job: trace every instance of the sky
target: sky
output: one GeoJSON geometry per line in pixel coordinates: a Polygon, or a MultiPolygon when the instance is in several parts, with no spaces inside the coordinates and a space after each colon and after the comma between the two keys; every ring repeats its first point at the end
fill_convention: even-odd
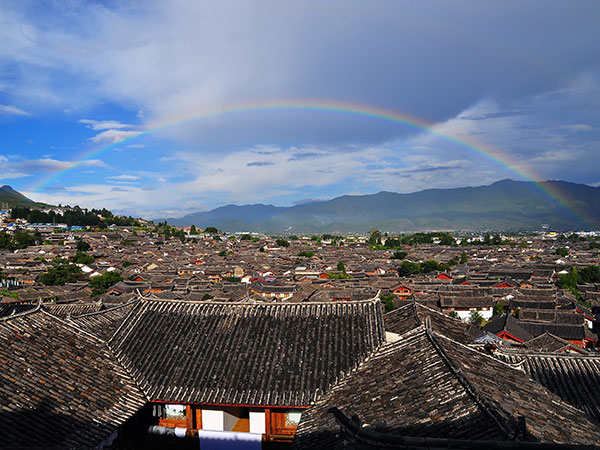
{"type": "Polygon", "coordinates": [[[263,203],[284,206],[341,195],[485,185],[504,178],[537,181],[555,179],[600,186],[600,1],[551,1],[316,1],[142,0],[138,1],[30,0],[0,0],[0,183],[9,185],[38,202],[106,209],[145,218],[176,217],[229,204],[263,203]],[[413,124],[373,117],[374,110],[413,124]]]}

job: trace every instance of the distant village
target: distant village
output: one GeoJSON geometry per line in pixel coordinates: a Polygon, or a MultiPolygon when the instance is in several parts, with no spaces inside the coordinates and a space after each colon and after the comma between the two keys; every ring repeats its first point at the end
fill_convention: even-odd
{"type": "MultiPolygon", "coordinates": [[[[234,440],[237,448],[518,448],[525,443],[535,448],[597,448],[600,438],[600,233],[590,232],[512,234],[426,232],[400,235],[374,229],[366,235],[301,235],[269,236],[257,233],[225,233],[214,228],[176,227],[135,218],[126,224],[78,225],[63,223],[31,223],[8,210],[0,212],[0,364],[0,447],[37,448],[214,448],[234,440]]],[[[52,211],[62,217],[64,208],[52,211]]]]}

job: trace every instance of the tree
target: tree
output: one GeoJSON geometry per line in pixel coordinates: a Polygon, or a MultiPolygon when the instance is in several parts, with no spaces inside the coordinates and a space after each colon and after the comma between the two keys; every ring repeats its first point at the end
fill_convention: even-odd
{"type": "Polygon", "coordinates": [[[381,240],[382,234],[380,230],[376,229],[372,229],[369,236],[368,243],[373,246],[375,245],[379,245],[381,244],[381,240]]]}
{"type": "Polygon", "coordinates": [[[306,250],[299,252],[298,256],[311,258],[312,257],[315,255],[315,252],[306,250]]]}
{"type": "Polygon", "coordinates": [[[508,308],[508,305],[502,302],[498,302],[494,305],[493,310],[493,315],[495,316],[499,316],[506,312],[508,308]]]}
{"type": "Polygon", "coordinates": [[[389,312],[394,310],[396,307],[394,303],[394,298],[396,297],[392,294],[385,294],[387,295],[382,295],[381,294],[380,299],[383,304],[385,308],[385,312],[389,312]]]}
{"type": "Polygon", "coordinates": [[[73,262],[77,264],[91,264],[95,262],[95,258],[87,253],[79,251],[74,255],[73,260],[73,262]]]}
{"type": "Polygon", "coordinates": [[[396,251],[392,254],[391,259],[396,259],[401,260],[407,257],[407,252],[403,251],[396,251]]]}
{"type": "Polygon", "coordinates": [[[71,264],[62,264],[55,267],[50,268],[46,273],[42,274],[38,277],[38,281],[45,285],[50,286],[62,285],[69,283],[86,280],[88,279],[87,275],[81,271],[81,270],[78,266],[71,264]]]}
{"type": "Polygon", "coordinates": [[[76,246],[76,250],[79,252],[85,252],[89,251],[91,247],[90,244],[82,240],[78,240],[76,246]]]}
{"type": "Polygon", "coordinates": [[[219,230],[217,228],[213,227],[206,227],[204,231],[205,233],[214,234],[219,234],[219,230]]]}
{"type": "Polygon", "coordinates": [[[460,264],[465,264],[467,263],[468,259],[466,251],[463,250],[461,254],[460,260],[460,264]]]}
{"type": "Polygon", "coordinates": [[[252,236],[249,234],[244,234],[241,236],[241,240],[252,240],[252,236]]]}
{"type": "Polygon", "coordinates": [[[345,265],[343,261],[339,261],[337,265],[337,270],[343,273],[346,273],[346,269],[345,265]]]}
{"type": "Polygon", "coordinates": [[[403,261],[398,269],[398,272],[399,276],[408,276],[410,275],[422,273],[422,269],[420,264],[407,261],[403,261]]]}
{"type": "Polygon", "coordinates": [[[286,240],[282,238],[278,238],[280,239],[276,239],[276,244],[282,247],[286,248],[290,246],[290,243],[286,240]]]}
{"type": "Polygon", "coordinates": [[[190,228],[190,235],[195,235],[197,234],[197,230],[195,224],[192,224],[190,228]]]}
{"type": "Polygon", "coordinates": [[[561,247],[556,250],[556,254],[562,257],[566,257],[567,256],[569,252],[567,248],[561,247]]]}
{"type": "Polygon", "coordinates": [[[482,321],[483,321],[483,317],[481,315],[478,311],[472,311],[470,315],[470,322],[475,325],[479,326],[482,321]]]}
{"type": "Polygon", "coordinates": [[[447,233],[440,233],[439,237],[440,239],[440,245],[452,246],[455,245],[455,240],[453,236],[451,234],[447,233]]]}
{"type": "Polygon", "coordinates": [[[119,282],[123,280],[123,278],[119,272],[115,271],[106,272],[100,276],[93,277],[90,282],[90,286],[92,289],[92,295],[100,295],[105,293],[108,288],[119,282]]]}

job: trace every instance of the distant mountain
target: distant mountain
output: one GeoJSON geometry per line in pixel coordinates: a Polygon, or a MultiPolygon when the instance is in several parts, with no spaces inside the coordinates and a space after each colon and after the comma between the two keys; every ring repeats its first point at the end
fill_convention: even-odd
{"type": "Polygon", "coordinates": [[[202,228],[213,226],[226,231],[259,231],[268,233],[364,232],[374,227],[387,231],[448,230],[536,230],[546,225],[555,230],[600,229],[600,188],[562,181],[547,181],[539,183],[515,181],[506,179],[487,186],[447,189],[431,189],[408,194],[385,192],[369,195],[346,195],[331,200],[288,207],[277,207],[263,204],[240,206],[230,205],[210,211],[191,214],[178,219],[167,219],[171,225],[185,226],[193,224],[202,228]]]}
{"type": "Polygon", "coordinates": [[[15,206],[26,206],[30,203],[33,203],[33,201],[22,194],[15,190],[9,185],[5,185],[0,188],[0,204],[6,204],[10,207],[15,206]]]}
{"type": "Polygon", "coordinates": [[[232,226],[237,229],[237,226],[246,227],[251,224],[268,220],[288,210],[289,208],[260,204],[253,205],[246,205],[242,206],[232,205],[223,206],[207,212],[198,212],[187,215],[179,219],[167,219],[169,224],[177,226],[187,226],[194,224],[203,228],[217,224],[222,228],[227,222],[240,222],[232,226]]]}

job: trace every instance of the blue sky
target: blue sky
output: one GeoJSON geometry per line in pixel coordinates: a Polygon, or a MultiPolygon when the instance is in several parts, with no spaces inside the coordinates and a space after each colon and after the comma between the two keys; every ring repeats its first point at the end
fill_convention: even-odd
{"type": "Polygon", "coordinates": [[[600,3],[596,1],[375,1],[166,1],[0,0],[0,181],[42,202],[109,208],[117,212],[153,218],[170,217],[227,204],[266,203],[282,205],[352,193],[411,192],[423,189],[480,185],[525,173],[538,180],[557,179],[600,185],[600,3]],[[232,107],[288,99],[343,102],[397,111],[431,123],[433,131],[495,149],[515,170],[424,131],[373,119],[323,111],[249,111],[190,121],[148,134],[155,125],[232,107]]]}

